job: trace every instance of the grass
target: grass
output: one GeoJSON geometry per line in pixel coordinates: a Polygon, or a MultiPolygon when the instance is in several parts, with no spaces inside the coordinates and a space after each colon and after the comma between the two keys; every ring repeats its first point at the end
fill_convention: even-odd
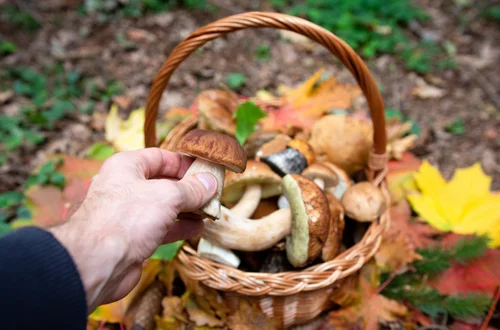
{"type": "Polygon", "coordinates": [[[429,17],[426,12],[412,5],[410,0],[394,0],[383,2],[379,0],[308,0],[299,4],[297,1],[275,0],[272,2],[276,9],[294,15],[303,17],[331,31],[344,40],[364,57],[369,59],[383,53],[395,54],[400,57],[408,69],[421,73],[437,70],[451,69],[455,67],[455,63],[452,57],[446,51],[443,45],[431,41],[419,42],[412,41],[408,36],[405,29],[412,20],[425,21],[429,17]]]}
{"type": "Polygon", "coordinates": [[[16,95],[24,100],[20,113],[13,115],[0,114],[0,164],[5,162],[10,152],[26,143],[39,144],[44,141],[43,130],[54,129],[59,121],[76,112],[89,114],[93,112],[95,102],[109,102],[113,95],[120,93],[123,88],[121,84],[115,81],[109,81],[102,86],[93,79],[88,77],[84,77],[77,71],[65,71],[60,64],[41,72],[29,67],[16,67],[5,70],[0,76],[3,83],[7,81],[11,83],[10,87],[16,95]]]}

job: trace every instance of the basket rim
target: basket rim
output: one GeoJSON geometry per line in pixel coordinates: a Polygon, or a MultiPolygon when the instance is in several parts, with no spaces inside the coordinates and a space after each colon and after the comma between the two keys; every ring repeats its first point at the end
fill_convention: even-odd
{"type": "MultiPolygon", "coordinates": [[[[202,257],[186,242],[184,243],[175,259],[177,268],[191,278],[198,281],[211,288],[223,291],[230,291],[250,296],[261,296],[265,295],[276,296],[286,296],[305,291],[312,291],[332,286],[336,282],[356,272],[373,257],[378,250],[382,240],[382,235],[390,225],[390,202],[385,211],[379,219],[372,222],[360,241],[329,261],[310,266],[304,269],[277,273],[246,272],[239,269],[217,263],[211,260],[202,257]]],[[[389,193],[385,179],[379,185],[386,201],[390,201],[389,193]]]]}

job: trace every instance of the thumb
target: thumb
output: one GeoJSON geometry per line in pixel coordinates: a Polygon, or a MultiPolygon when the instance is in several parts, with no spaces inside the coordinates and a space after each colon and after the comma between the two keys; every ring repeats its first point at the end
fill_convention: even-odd
{"type": "Polygon", "coordinates": [[[216,193],[218,184],[216,178],[210,173],[198,173],[193,175],[183,177],[183,178],[175,183],[180,193],[179,211],[190,211],[198,209],[207,203],[216,193]]]}

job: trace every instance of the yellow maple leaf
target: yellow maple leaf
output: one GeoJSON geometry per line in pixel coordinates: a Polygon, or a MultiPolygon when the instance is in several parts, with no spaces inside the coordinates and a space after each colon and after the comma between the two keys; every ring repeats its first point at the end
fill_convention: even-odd
{"type": "Polygon", "coordinates": [[[492,179],[484,173],[479,162],[467,168],[457,169],[452,179],[448,182],[441,176],[440,172],[425,160],[414,177],[421,194],[409,194],[408,198],[414,210],[426,221],[435,228],[447,232],[454,232],[460,234],[468,234],[487,235],[490,239],[490,247],[500,247],[500,195],[490,192],[490,187],[492,179]]]}
{"type": "Polygon", "coordinates": [[[145,118],[145,108],[140,108],[131,112],[127,120],[122,120],[118,114],[118,105],[113,104],[107,117],[106,116],[105,129],[105,137],[107,141],[111,142],[118,151],[129,151],[144,148],[145,144],[144,142],[143,129],[145,118]]]}

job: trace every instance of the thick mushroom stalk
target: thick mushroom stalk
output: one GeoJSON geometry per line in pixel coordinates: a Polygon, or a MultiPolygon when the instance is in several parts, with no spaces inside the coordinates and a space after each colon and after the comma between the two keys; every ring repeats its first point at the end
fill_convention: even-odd
{"type": "Polygon", "coordinates": [[[190,175],[198,173],[207,172],[212,174],[216,179],[218,183],[217,192],[215,196],[206,204],[200,209],[204,213],[216,219],[219,219],[221,215],[220,212],[221,206],[220,199],[222,192],[223,187],[222,182],[224,182],[225,174],[225,167],[219,164],[210,162],[201,158],[197,158],[192,164],[188,170],[185,175],[190,175]]]}
{"type": "Polygon", "coordinates": [[[204,230],[202,234],[202,237],[224,248],[250,252],[264,250],[270,248],[290,234],[292,223],[292,215],[290,209],[280,209],[267,216],[257,220],[253,220],[236,214],[222,205],[222,217],[217,221],[205,220],[204,230]]]}
{"type": "Polygon", "coordinates": [[[241,173],[245,171],[246,167],[247,158],[244,150],[234,138],[217,132],[193,129],[179,139],[176,145],[176,150],[180,153],[197,158],[187,171],[186,175],[190,175],[202,172],[208,172],[214,175],[218,183],[218,190],[216,195],[205,205],[197,210],[191,212],[213,219],[220,219],[220,200],[225,178],[225,169],[234,172],[241,173]]]}
{"type": "Polygon", "coordinates": [[[236,268],[240,265],[240,260],[237,255],[230,250],[217,245],[203,238],[201,238],[198,245],[197,251],[200,256],[214,261],[223,264],[236,268]]]}
{"type": "Polygon", "coordinates": [[[253,214],[257,208],[260,202],[261,196],[261,186],[258,184],[251,184],[246,186],[245,191],[243,195],[236,205],[231,208],[232,212],[240,216],[250,218],[253,214]]]}

